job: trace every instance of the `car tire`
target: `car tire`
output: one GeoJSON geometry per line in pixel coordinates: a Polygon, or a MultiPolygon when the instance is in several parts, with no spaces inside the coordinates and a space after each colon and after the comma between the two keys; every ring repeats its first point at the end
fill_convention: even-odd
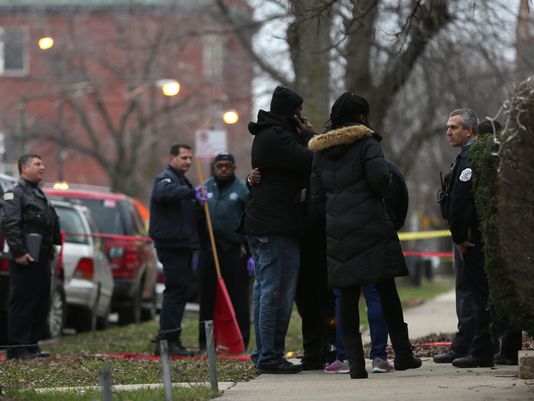
{"type": "Polygon", "coordinates": [[[109,302],[106,310],[104,314],[100,316],[97,316],[96,327],[97,330],[106,330],[109,326],[109,317],[110,313],[111,303],[109,302]]]}
{"type": "Polygon", "coordinates": [[[156,292],[154,287],[152,295],[152,299],[147,300],[142,302],[141,317],[141,321],[150,321],[155,319],[156,315],[156,306],[157,308],[156,301],[156,292]]]}
{"type": "Polygon", "coordinates": [[[141,307],[141,294],[138,290],[136,294],[129,305],[119,308],[118,312],[119,314],[119,320],[118,322],[119,326],[122,326],[130,324],[137,324],[141,322],[141,316],[142,312],[141,307]]]}
{"type": "Polygon", "coordinates": [[[4,346],[8,344],[7,329],[7,311],[4,311],[0,309],[0,346],[4,346]]]}
{"type": "Polygon", "coordinates": [[[80,308],[76,308],[71,320],[74,328],[78,332],[95,331],[97,324],[97,317],[96,313],[94,309],[80,308]]]}
{"type": "Polygon", "coordinates": [[[64,328],[65,324],[66,312],[66,299],[62,281],[59,281],[52,295],[48,317],[46,335],[47,338],[56,338],[62,335],[64,328]]]}

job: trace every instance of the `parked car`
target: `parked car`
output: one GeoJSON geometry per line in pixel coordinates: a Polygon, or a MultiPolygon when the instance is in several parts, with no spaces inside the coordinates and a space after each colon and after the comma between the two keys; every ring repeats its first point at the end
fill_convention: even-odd
{"type": "MultiPolygon", "coordinates": [[[[66,306],[65,293],[63,285],[63,276],[62,261],[60,257],[60,247],[56,246],[56,252],[51,264],[50,306],[49,311],[47,333],[47,338],[56,338],[62,334],[64,327],[66,312],[66,306]]],[[[7,318],[9,295],[9,263],[7,259],[3,258],[3,254],[0,251],[0,345],[7,345],[7,318]]],[[[5,191],[15,185],[17,180],[13,177],[4,174],[0,174],[0,198],[5,191]]],[[[0,234],[0,250],[4,249],[5,238],[0,234]]]]}
{"type": "Polygon", "coordinates": [[[109,261],[103,252],[103,247],[97,226],[92,217],[90,212],[86,207],[67,202],[52,199],[51,201],[59,217],[64,242],[62,255],[64,274],[64,283],[67,305],[67,325],[74,327],[78,331],[83,331],[107,328],[114,284],[109,261]]]}
{"type": "Polygon", "coordinates": [[[138,210],[133,199],[123,194],[86,190],[45,188],[45,193],[51,198],[79,203],[89,209],[97,224],[102,238],[104,252],[111,263],[114,286],[111,309],[119,314],[119,324],[137,323],[142,320],[149,320],[155,318],[156,308],[155,286],[157,274],[157,261],[153,241],[146,235],[146,231],[138,210]]]}

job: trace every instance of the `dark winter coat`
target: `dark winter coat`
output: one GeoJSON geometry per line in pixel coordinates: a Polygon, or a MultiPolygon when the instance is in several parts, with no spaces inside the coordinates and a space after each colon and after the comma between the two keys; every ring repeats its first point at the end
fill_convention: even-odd
{"type": "Polygon", "coordinates": [[[195,191],[190,183],[185,176],[179,174],[170,166],[169,166],[157,176],[155,180],[151,196],[150,205],[150,214],[149,235],[154,240],[156,248],[183,248],[194,249],[198,248],[199,243],[197,229],[197,204],[195,198],[195,191]]]}
{"type": "Polygon", "coordinates": [[[309,146],[315,154],[313,163],[311,187],[313,203],[326,213],[327,248],[328,266],[328,283],[330,287],[345,287],[368,283],[372,283],[408,274],[407,268],[393,222],[388,217],[383,199],[387,195],[391,185],[391,177],[379,143],[380,137],[364,125],[353,125],[337,129],[316,137],[310,141],[309,146]]]}
{"type": "Polygon", "coordinates": [[[409,203],[409,196],[406,184],[401,172],[395,164],[386,160],[389,172],[391,175],[391,188],[385,196],[384,199],[387,213],[395,227],[396,231],[398,231],[404,226],[407,215],[409,203]]]}
{"type": "Polygon", "coordinates": [[[60,245],[61,243],[59,220],[55,210],[39,187],[22,178],[20,178],[15,186],[3,195],[2,218],[2,231],[5,235],[10,249],[15,259],[28,253],[26,245],[25,235],[31,233],[36,233],[41,235],[41,250],[47,254],[52,252],[52,244],[60,245]]]}
{"type": "MultiPolygon", "coordinates": [[[[219,184],[216,179],[212,177],[205,182],[207,194],[207,199],[215,240],[218,246],[225,251],[232,248],[246,243],[245,236],[238,231],[249,196],[249,191],[244,181],[238,177],[234,177],[231,182],[226,183],[226,185],[219,184]]],[[[203,220],[203,228],[201,237],[201,246],[212,248],[209,244],[209,239],[204,217],[203,220]]]]}
{"type": "Polygon", "coordinates": [[[479,227],[479,223],[475,207],[473,190],[472,185],[472,177],[473,173],[470,165],[469,154],[469,149],[472,144],[466,144],[462,148],[451,168],[451,172],[447,174],[440,198],[440,205],[443,218],[447,220],[449,224],[452,237],[454,243],[460,244],[467,240],[476,244],[480,242],[481,238],[479,227]]]}
{"type": "Polygon", "coordinates": [[[249,131],[254,137],[251,154],[252,167],[260,169],[262,177],[260,184],[252,186],[250,200],[247,205],[244,226],[246,234],[261,236],[269,234],[286,235],[298,235],[302,222],[305,217],[305,189],[308,185],[311,169],[312,153],[307,147],[307,143],[311,135],[299,136],[288,123],[279,119],[271,113],[260,109],[257,123],[250,122],[249,131]]]}

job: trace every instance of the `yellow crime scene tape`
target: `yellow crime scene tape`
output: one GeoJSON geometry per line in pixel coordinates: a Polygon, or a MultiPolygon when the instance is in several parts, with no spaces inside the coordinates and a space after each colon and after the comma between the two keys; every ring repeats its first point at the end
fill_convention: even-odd
{"type": "Polygon", "coordinates": [[[450,230],[434,230],[436,231],[431,231],[409,232],[403,232],[398,234],[400,240],[403,241],[414,240],[434,238],[447,237],[451,236],[450,230]]]}

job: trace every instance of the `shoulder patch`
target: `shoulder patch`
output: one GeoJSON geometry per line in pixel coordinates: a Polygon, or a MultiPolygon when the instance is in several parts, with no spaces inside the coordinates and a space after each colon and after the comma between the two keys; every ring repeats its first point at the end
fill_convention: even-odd
{"type": "Polygon", "coordinates": [[[164,178],[158,181],[159,182],[165,182],[170,183],[173,181],[169,178],[168,177],[164,178]]]}
{"type": "Polygon", "coordinates": [[[8,192],[3,195],[3,199],[4,201],[13,200],[14,198],[14,193],[12,192],[8,192]]]}
{"type": "Polygon", "coordinates": [[[472,176],[472,170],[469,168],[465,168],[461,173],[459,178],[461,182],[466,182],[470,180],[472,176]]]}

